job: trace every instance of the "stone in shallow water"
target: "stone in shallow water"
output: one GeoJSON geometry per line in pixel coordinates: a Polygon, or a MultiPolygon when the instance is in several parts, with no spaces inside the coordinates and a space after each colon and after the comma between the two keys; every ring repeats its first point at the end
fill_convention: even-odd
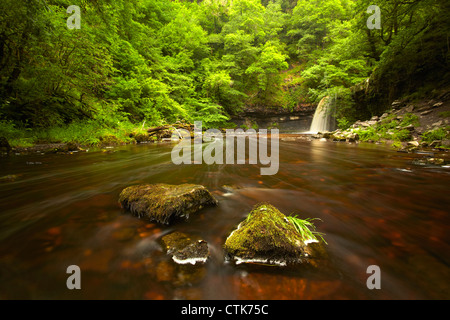
{"type": "Polygon", "coordinates": [[[125,188],[121,193],[119,197],[119,201],[123,207],[135,215],[141,217],[164,224],[169,224],[178,219],[188,219],[190,214],[193,214],[207,206],[214,206],[218,204],[217,201],[204,186],[191,184],[172,185],[166,184],[145,184],[125,188]]]}
{"type": "Polygon", "coordinates": [[[204,263],[208,258],[210,254],[207,242],[203,240],[188,235],[180,232],[174,232],[164,236],[161,240],[162,244],[167,253],[172,256],[172,258],[176,263],[181,264],[187,264],[189,263],[194,265],[197,263],[204,263]]]}
{"type": "Polygon", "coordinates": [[[322,242],[312,243],[309,241],[305,241],[285,215],[273,206],[267,204],[263,204],[255,207],[244,221],[240,223],[236,230],[231,233],[224,244],[224,249],[227,260],[231,260],[237,263],[260,263],[284,266],[293,263],[302,263],[306,262],[315,266],[316,262],[310,263],[313,259],[322,259],[325,255],[325,251],[322,242]]]}

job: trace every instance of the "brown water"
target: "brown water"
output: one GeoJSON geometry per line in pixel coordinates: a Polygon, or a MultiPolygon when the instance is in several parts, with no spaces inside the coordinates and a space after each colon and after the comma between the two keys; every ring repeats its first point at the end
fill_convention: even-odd
{"type": "Polygon", "coordinates": [[[46,155],[20,156],[0,159],[0,176],[20,174],[18,181],[0,184],[0,298],[5,299],[450,299],[449,196],[450,168],[415,166],[412,159],[425,156],[398,153],[376,145],[359,145],[314,141],[285,141],[280,144],[280,169],[276,176],[260,176],[259,165],[173,165],[170,156],[172,145],[140,145],[115,148],[109,153],[88,153],[68,155],[46,155]],[[317,217],[324,221],[316,223],[318,231],[325,233],[329,258],[328,264],[320,269],[233,266],[224,262],[221,247],[229,233],[258,202],[270,202],[286,214],[297,214],[300,218],[317,217]],[[124,212],[117,203],[118,195],[123,188],[133,183],[203,183],[220,201],[219,207],[204,209],[188,221],[167,227],[140,220],[124,212]],[[161,236],[176,230],[198,235],[208,242],[212,256],[203,268],[178,267],[162,252],[159,242],[161,236]],[[66,286],[66,268],[77,264],[81,270],[81,290],[68,290],[66,286]],[[381,290],[368,290],[366,268],[371,265],[379,265],[381,272],[381,290]],[[229,193],[222,185],[231,185],[234,189],[229,193]]]}

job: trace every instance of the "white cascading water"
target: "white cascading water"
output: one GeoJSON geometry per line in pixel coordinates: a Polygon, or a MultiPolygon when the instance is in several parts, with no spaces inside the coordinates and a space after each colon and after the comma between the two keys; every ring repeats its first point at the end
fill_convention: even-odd
{"type": "Polygon", "coordinates": [[[316,109],[311,126],[310,127],[310,131],[311,133],[315,133],[329,131],[331,130],[331,125],[332,117],[328,109],[329,104],[327,103],[328,97],[324,97],[319,103],[319,104],[316,109]]]}

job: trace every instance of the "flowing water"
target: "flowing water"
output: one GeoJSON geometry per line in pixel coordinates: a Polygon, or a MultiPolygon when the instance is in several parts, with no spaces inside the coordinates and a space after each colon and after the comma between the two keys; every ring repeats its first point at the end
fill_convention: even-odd
{"type": "Polygon", "coordinates": [[[413,165],[413,159],[424,155],[401,154],[376,145],[354,145],[326,142],[285,139],[280,144],[280,169],[275,176],[260,176],[260,165],[173,165],[170,158],[171,144],[124,146],[102,152],[67,155],[45,155],[17,156],[0,159],[0,176],[17,174],[17,181],[0,183],[0,299],[446,299],[450,298],[449,198],[450,168],[413,165]],[[236,266],[223,262],[222,246],[227,236],[255,205],[261,202],[270,202],[286,214],[294,214],[302,218],[320,218],[323,222],[316,222],[318,231],[325,233],[329,258],[322,268],[314,269],[302,267],[286,268],[259,266],[236,266]],[[117,201],[122,189],[133,184],[159,182],[176,184],[196,183],[205,185],[219,201],[219,207],[204,209],[188,221],[169,226],[161,226],[133,217],[121,209],[117,201]],[[176,266],[162,250],[159,241],[162,236],[176,230],[203,237],[210,245],[211,257],[203,267],[176,266]],[[71,265],[79,265],[81,272],[81,290],[67,290],[67,267],[71,265]],[[381,289],[369,290],[366,285],[369,265],[378,265],[381,271],[381,289]]]}
{"type": "Polygon", "coordinates": [[[334,127],[334,120],[331,114],[328,101],[330,97],[324,97],[319,103],[316,109],[310,128],[310,132],[313,133],[332,131],[334,127]]]}

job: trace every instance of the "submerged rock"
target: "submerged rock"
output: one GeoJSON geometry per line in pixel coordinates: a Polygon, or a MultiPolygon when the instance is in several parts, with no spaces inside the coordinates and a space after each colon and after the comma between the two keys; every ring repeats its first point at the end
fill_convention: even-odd
{"type": "Polygon", "coordinates": [[[0,178],[0,183],[13,182],[15,182],[18,178],[19,180],[20,175],[9,175],[1,177],[0,178]]]}
{"type": "Polygon", "coordinates": [[[204,263],[208,258],[210,254],[207,242],[201,239],[194,237],[188,235],[180,232],[174,232],[164,236],[161,240],[162,244],[167,253],[172,256],[173,261],[179,264],[191,264],[204,263]]]}
{"type": "Polygon", "coordinates": [[[231,233],[224,244],[226,259],[235,261],[237,264],[242,263],[259,263],[279,265],[284,266],[291,263],[307,263],[315,259],[320,259],[324,257],[325,253],[322,241],[317,241],[305,240],[286,216],[277,209],[271,205],[263,204],[255,207],[244,221],[240,223],[236,230],[231,233]]]}
{"type": "Polygon", "coordinates": [[[214,206],[218,204],[217,201],[204,186],[191,184],[174,185],[162,184],[147,184],[132,186],[124,189],[119,196],[119,201],[123,207],[135,215],[141,217],[164,224],[169,224],[175,220],[180,219],[188,219],[190,214],[195,213],[206,206],[214,206]]]}

